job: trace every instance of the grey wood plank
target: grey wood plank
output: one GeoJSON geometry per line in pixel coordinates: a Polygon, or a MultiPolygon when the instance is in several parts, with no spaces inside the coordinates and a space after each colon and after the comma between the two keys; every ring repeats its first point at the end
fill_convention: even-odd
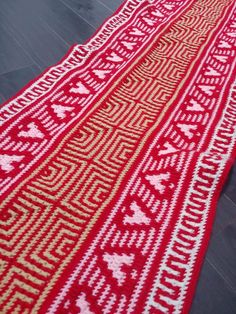
{"type": "Polygon", "coordinates": [[[1,105],[1,104],[5,102],[6,100],[6,99],[1,93],[0,95],[0,107],[1,105]]]}
{"type": "MultiPolygon", "coordinates": [[[[220,232],[222,232],[225,227],[234,220],[236,220],[236,206],[232,200],[226,195],[228,194],[223,193],[220,198],[218,202],[217,210],[214,223],[213,230],[213,235],[217,234],[220,232]]],[[[230,182],[228,186],[231,186],[230,182]]]]}
{"type": "MultiPolygon", "coordinates": [[[[86,21],[86,19],[75,13],[73,9],[67,5],[63,1],[53,0],[41,0],[39,5],[43,8],[43,12],[40,17],[43,23],[47,25],[70,46],[76,43],[85,43],[83,42],[93,35],[97,27],[93,27],[90,23],[86,21]]],[[[25,0],[23,1],[29,1],[25,0]]]]}
{"type": "MultiPolygon", "coordinates": [[[[236,219],[232,217],[232,221],[227,224],[223,229],[223,230],[216,234],[212,236],[207,254],[207,257],[210,262],[221,275],[235,293],[236,293],[236,219]]],[[[236,205],[235,210],[236,212],[236,205]]]]}
{"type": "Polygon", "coordinates": [[[34,6],[35,1],[30,4],[30,0],[23,0],[21,1],[10,1],[6,2],[2,1],[0,3],[0,20],[4,21],[4,25],[8,30],[8,31],[21,46],[31,57],[35,64],[39,65],[43,69],[49,65],[56,63],[66,52],[68,49],[68,45],[42,22],[40,18],[40,14],[44,14],[39,10],[43,10],[40,5],[34,6]]]}
{"type": "Polygon", "coordinates": [[[4,22],[0,19],[0,74],[8,72],[19,68],[28,66],[32,64],[33,63],[32,59],[28,56],[14,38],[4,26],[4,22]]]}
{"type": "Polygon", "coordinates": [[[110,16],[113,12],[113,11],[106,6],[104,5],[100,2],[96,0],[91,0],[87,1],[81,0],[59,0],[63,3],[80,17],[86,21],[95,28],[98,28],[106,18],[110,16]]]}
{"type": "Polygon", "coordinates": [[[35,77],[38,76],[41,71],[40,70],[37,66],[33,65],[19,69],[0,75],[0,96],[2,96],[2,102],[11,97],[21,89],[31,80],[35,77]]]}
{"type": "Polygon", "coordinates": [[[229,178],[225,186],[224,191],[224,192],[234,203],[236,206],[236,161],[235,161],[233,166],[229,175],[229,178]]]}
{"type": "Polygon", "coordinates": [[[125,2],[122,0],[98,0],[113,11],[114,11],[123,3],[121,2],[125,2]]]}
{"type": "Polygon", "coordinates": [[[199,280],[195,295],[190,312],[190,314],[232,314],[236,313],[236,296],[235,292],[231,291],[227,284],[224,280],[217,272],[207,259],[205,262],[201,272],[200,280],[199,280]]]}

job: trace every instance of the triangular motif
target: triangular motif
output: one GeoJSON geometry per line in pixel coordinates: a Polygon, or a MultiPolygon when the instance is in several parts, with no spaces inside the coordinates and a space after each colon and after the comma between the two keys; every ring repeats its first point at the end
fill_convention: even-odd
{"type": "Polygon", "coordinates": [[[182,124],[178,123],[177,125],[178,127],[185,135],[187,137],[190,139],[192,138],[194,134],[193,133],[192,131],[197,129],[197,126],[196,125],[182,124]]]}
{"type": "Polygon", "coordinates": [[[33,122],[32,122],[27,125],[27,129],[28,128],[25,132],[24,130],[20,131],[18,135],[19,137],[32,138],[43,138],[44,136],[44,135],[39,129],[37,125],[33,122]]]}
{"type": "Polygon", "coordinates": [[[170,176],[170,173],[166,172],[168,173],[163,173],[155,175],[146,175],[145,177],[154,188],[162,194],[164,193],[166,188],[166,184],[164,182],[169,180],[170,176]]]}
{"type": "Polygon", "coordinates": [[[101,79],[105,79],[106,75],[111,72],[108,70],[94,70],[93,72],[97,77],[101,79]]]}
{"type": "Polygon", "coordinates": [[[118,285],[121,286],[124,282],[126,277],[126,273],[123,271],[122,270],[123,265],[131,266],[134,260],[134,255],[132,254],[129,255],[125,254],[120,255],[116,253],[111,254],[107,253],[106,252],[103,256],[103,260],[108,264],[108,269],[112,271],[112,276],[118,281],[118,285]]]}
{"type": "Polygon", "coordinates": [[[221,40],[218,47],[221,48],[231,48],[232,47],[228,42],[221,40]]]}
{"type": "Polygon", "coordinates": [[[215,86],[203,85],[199,85],[199,88],[206,94],[210,96],[212,95],[214,90],[215,90],[215,86]]]}
{"type": "Polygon", "coordinates": [[[129,50],[133,50],[133,49],[136,44],[136,43],[129,42],[125,41],[123,41],[122,44],[129,50]]]}
{"type": "Polygon", "coordinates": [[[153,26],[154,25],[154,21],[150,19],[144,17],[143,19],[149,26],[153,26]]]}
{"type": "Polygon", "coordinates": [[[158,10],[154,11],[151,13],[155,16],[159,17],[163,17],[164,15],[158,10]]]}
{"type": "Polygon", "coordinates": [[[177,152],[178,150],[172,146],[169,142],[166,142],[164,145],[164,149],[160,149],[159,152],[160,157],[162,155],[164,155],[177,152]]]}
{"type": "Polygon", "coordinates": [[[133,31],[130,32],[131,35],[139,36],[143,36],[144,34],[142,31],[136,28],[134,28],[133,31]]]}
{"type": "Polygon", "coordinates": [[[66,112],[71,111],[74,109],[71,107],[60,105],[53,104],[52,107],[54,112],[57,116],[58,118],[62,118],[61,119],[66,117],[66,112]]]}
{"type": "Polygon", "coordinates": [[[75,93],[77,93],[83,95],[88,95],[90,92],[85,86],[82,82],[78,82],[76,85],[76,87],[72,87],[70,90],[70,92],[75,93]]]}
{"type": "Polygon", "coordinates": [[[164,7],[168,10],[172,10],[174,6],[170,4],[163,4],[164,7]]]}
{"type": "Polygon", "coordinates": [[[107,57],[107,60],[109,61],[116,62],[120,62],[124,60],[120,57],[114,52],[112,52],[110,56],[107,57]]]}
{"type": "Polygon", "coordinates": [[[187,106],[187,110],[196,111],[200,111],[200,112],[204,111],[203,107],[197,102],[195,100],[191,99],[189,103],[191,104],[187,106]]]}
{"type": "Polygon", "coordinates": [[[130,208],[133,212],[133,214],[132,216],[126,215],[124,218],[124,224],[128,224],[132,225],[136,224],[140,225],[143,224],[148,225],[150,222],[150,220],[141,209],[141,208],[136,202],[132,202],[130,208]]]}
{"type": "Polygon", "coordinates": [[[207,71],[205,73],[206,75],[211,76],[220,76],[220,73],[214,69],[212,67],[208,66],[207,71]]]}
{"type": "Polygon", "coordinates": [[[13,155],[13,156],[5,154],[1,155],[0,156],[0,168],[4,171],[8,173],[9,172],[15,168],[13,164],[15,162],[19,162],[25,157],[21,156],[17,156],[13,155]]]}
{"type": "Polygon", "coordinates": [[[80,309],[80,313],[87,314],[93,314],[95,313],[90,310],[90,304],[87,302],[85,293],[80,293],[80,294],[77,299],[76,302],[76,306],[80,309]]]}
{"type": "Polygon", "coordinates": [[[232,38],[235,38],[236,36],[236,32],[228,32],[227,35],[228,36],[232,38]]]}
{"type": "Polygon", "coordinates": [[[228,56],[217,55],[213,56],[216,57],[214,58],[223,63],[226,63],[228,59],[228,56]]]}

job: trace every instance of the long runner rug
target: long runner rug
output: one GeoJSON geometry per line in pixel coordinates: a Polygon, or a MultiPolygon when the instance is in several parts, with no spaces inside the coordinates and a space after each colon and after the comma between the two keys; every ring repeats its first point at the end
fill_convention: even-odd
{"type": "Polygon", "coordinates": [[[199,273],[209,239],[217,201],[223,183],[234,160],[236,144],[236,92],[235,81],[236,3],[232,0],[127,0],[85,45],[74,45],[62,61],[46,71],[0,109],[0,176],[1,201],[0,210],[0,313],[188,313],[199,273]]]}

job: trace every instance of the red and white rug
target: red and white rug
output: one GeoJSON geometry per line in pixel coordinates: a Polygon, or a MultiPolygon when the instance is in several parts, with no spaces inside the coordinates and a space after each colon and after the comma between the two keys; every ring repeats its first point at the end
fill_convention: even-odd
{"type": "Polygon", "coordinates": [[[188,313],[200,269],[209,239],[217,201],[224,181],[235,157],[236,139],[236,110],[235,61],[236,15],[235,0],[127,0],[85,45],[74,45],[61,62],[45,71],[42,75],[0,108],[0,191],[0,313],[116,313],[188,313]]]}

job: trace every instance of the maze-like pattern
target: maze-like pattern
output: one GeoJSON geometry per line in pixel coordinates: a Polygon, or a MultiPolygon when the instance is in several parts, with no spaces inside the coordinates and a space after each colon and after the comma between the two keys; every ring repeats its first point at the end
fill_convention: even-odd
{"type": "MultiPolygon", "coordinates": [[[[156,37],[150,42],[134,65],[124,69],[124,73],[112,88],[100,99],[90,96],[91,90],[95,93],[98,87],[98,79],[102,79],[124,59],[123,52],[132,51],[133,44],[142,43],[122,36],[151,36],[151,31],[160,19],[166,18],[167,11],[177,11],[177,3],[167,5],[161,1],[140,9],[140,15],[134,15],[134,20],[119,39],[124,48],[112,51],[109,47],[104,52],[104,60],[108,62],[106,67],[100,68],[95,57],[95,68],[75,79],[76,72],[57,90],[58,96],[54,95],[38,111],[30,110],[19,118],[18,124],[10,125],[3,145],[4,149],[22,152],[12,159],[6,153],[1,160],[1,172],[8,173],[21,162],[30,162],[31,152],[39,154],[43,141],[50,142],[55,134],[68,125],[66,121],[56,124],[55,117],[59,120],[73,118],[75,104],[80,104],[79,111],[91,102],[93,106],[88,113],[83,113],[66,135],[60,137],[61,142],[58,146],[52,143],[53,150],[50,155],[45,154],[45,160],[2,202],[1,209],[2,219],[0,223],[1,288],[1,308],[6,312],[38,311],[47,296],[55,286],[66,267],[75,256],[99,217],[105,211],[107,218],[93,245],[80,257],[81,261],[75,270],[77,281],[69,280],[70,291],[74,291],[71,298],[59,294],[50,310],[58,309],[62,312],[82,310],[85,304],[91,313],[96,312],[95,303],[106,313],[133,312],[140,306],[144,306],[145,298],[140,298],[145,283],[149,280],[152,273],[161,265],[160,278],[169,271],[178,277],[180,282],[186,280],[185,268],[176,269],[180,263],[176,259],[185,257],[196,244],[196,238],[187,243],[176,227],[179,238],[177,247],[174,238],[169,249],[174,261],[166,254],[163,258],[163,237],[169,233],[177,200],[183,201],[183,183],[191,178],[191,164],[195,158],[199,158],[199,167],[211,168],[221,162],[211,156],[212,152],[223,149],[222,141],[218,142],[219,134],[215,135],[214,151],[201,157],[199,149],[204,146],[214,115],[224,106],[220,100],[223,93],[229,89],[224,83],[232,73],[232,63],[235,51],[230,49],[234,43],[231,34],[232,20],[226,19],[223,31],[219,33],[217,38],[212,39],[218,24],[224,20],[224,14],[231,10],[229,1],[190,1],[181,14],[176,14],[172,22],[160,31],[156,30],[156,37]],[[139,171],[133,174],[131,182],[112,212],[110,205],[123,181],[136,160],[139,171]],[[147,155],[138,157],[148,138],[153,136],[154,129],[158,131],[147,151],[147,155]],[[189,85],[189,73],[195,66],[199,69],[189,85]],[[170,118],[162,127],[163,115],[168,109],[170,118]],[[129,280],[129,293],[123,288],[129,280]],[[199,57],[205,55],[203,61],[199,62],[199,57]],[[12,134],[17,135],[15,142],[12,134]],[[184,86],[190,86],[186,91],[184,86]],[[54,113],[54,119],[49,113],[54,113]],[[120,293],[116,294],[118,286],[120,293]]],[[[151,286],[146,286],[150,292],[146,305],[148,309],[171,310],[176,306],[175,297],[181,292],[179,287],[169,288],[175,281],[165,282],[157,277],[151,286]]],[[[195,185],[191,188],[197,196],[191,196],[188,202],[198,208],[201,186],[195,185]]],[[[232,112],[235,106],[228,100],[224,117],[229,115],[233,122],[232,112]]],[[[228,139],[232,132],[231,119],[224,127],[228,139]]],[[[195,220],[201,218],[199,212],[189,212],[186,217],[195,220]]],[[[204,172],[202,182],[205,187],[212,184],[213,179],[206,183],[204,172]]],[[[190,232],[189,223],[180,229],[190,232]]],[[[201,172],[194,177],[193,184],[201,176],[201,172]]],[[[183,2],[178,2],[180,9],[183,2]]],[[[194,229],[191,236],[196,236],[194,229]]]]}
{"type": "Polygon", "coordinates": [[[189,299],[189,287],[195,267],[196,257],[204,239],[205,227],[209,218],[212,195],[227,161],[235,147],[235,123],[236,119],[235,86],[228,86],[228,80],[235,69],[233,62],[235,58],[235,50],[231,49],[233,42],[229,35],[234,28],[235,11],[230,18],[226,20],[223,30],[208,48],[201,66],[179,101],[170,118],[154,139],[138,171],[131,178],[129,183],[104,223],[95,239],[79,258],[72,277],[68,278],[65,288],[58,293],[49,310],[51,314],[56,311],[65,312],[82,309],[81,295],[92,314],[99,310],[108,313],[134,313],[143,311],[149,313],[164,313],[183,312],[184,300],[189,299]],[[212,117],[221,114],[215,132],[209,137],[212,117]],[[150,290],[146,290],[152,277],[152,272],[157,274],[150,290]],[[221,88],[217,89],[219,82],[218,68],[221,70],[221,88]],[[219,101],[225,93],[229,95],[227,102],[219,101]],[[167,246],[163,244],[163,237],[169,233],[167,246]],[[208,83],[215,92],[209,92],[208,83]],[[223,38],[226,49],[221,48],[223,38]]]}

